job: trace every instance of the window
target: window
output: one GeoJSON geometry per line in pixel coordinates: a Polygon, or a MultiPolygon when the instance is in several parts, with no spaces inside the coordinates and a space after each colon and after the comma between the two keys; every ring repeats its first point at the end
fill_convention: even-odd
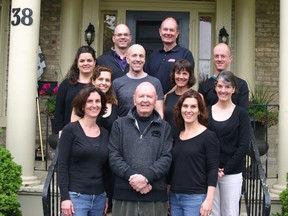
{"type": "Polygon", "coordinates": [[[212,46],[212,16],[200,16],[199,21],[199,82],[200,82],[206,79],[210,76],[212,64],[211,60],[212,46]]]}
{"type": "Polygon", "coordinates": [[[117,21],[116,23],[116,13],[104,13],[103,16],[104,25],[103,26],[103,53],[111,49],[112,46],[113,48],[113,43],[112,38],[117,21]]]}

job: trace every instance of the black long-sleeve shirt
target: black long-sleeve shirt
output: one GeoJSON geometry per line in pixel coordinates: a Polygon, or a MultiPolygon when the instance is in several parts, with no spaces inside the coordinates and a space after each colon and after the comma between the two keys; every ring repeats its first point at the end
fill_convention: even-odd
{"type": "Polygon", "coordinates": [[[72,108],[72,102],[75,97],[82,88],[88,84],[81,83],[77,83],[73,85],[70,83],[69,79],[66,79],[60,84],[56,99],[55,116],[55,132],[57,133],[63,129],[65,125],[69,123],[71,118],[72,108]]]}
{"type": "Polygon", "coordinates": [[[250,138],[250,123],[249,119],[248,114],[242,107],[236,106],[230,118],[225,121],[225,124],[221,130],[215,125],[215,121],[212,116],[211,107],[207,108],[209,116],[208,121],[208,128],[216,133],[220,143],[220,168],[224,168],[224,174],[237,174],[242,172],[243,160],[248,151],[250,138]]]}
{"type": "Polygon", "coordinates": [[[212,186],[216,187],[217,179],[218,175],[219,157],[219,142],[217,138],[216,134],[208,129],[207,129],[200,134],[192,138],[185,140],[181,140],[179,136],[175,137],[174,143],[172,151],[172,162],[169,175],[169,182],[171,186],[171,190],[176,193],[195,194],[203,194],[207,193],[208,186],[212,186]]]}
{"type": "Polygon", "coordinates": [[[84,132],[78,120],[65,126],[62,132],[59,143],[59,157],[58,161],[59,184],[61,195],[61,201],[65,200],[69,200],[69,191],[71,191],[86,194],[100,194],[104,192],[107,187],[108,181],[103,180],[108,170],[104,168],[108,168],[108,139],[109,135],[107,130],[103,128],[100,128],[100,135],[97,137],[87,137],[84,132]]]}

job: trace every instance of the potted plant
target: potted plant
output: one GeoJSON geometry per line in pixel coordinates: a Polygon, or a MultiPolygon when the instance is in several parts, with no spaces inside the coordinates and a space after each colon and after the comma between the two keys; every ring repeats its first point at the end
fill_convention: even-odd
{"type": "Polygon", "coordinates": [[[45,109],[45,113],[51,118],[54,118],[54,115],[56,103],[56,96],[58,92],[58,86],[51,85],[51,83],[46,83],[42,85],[40,90],[39,93],[42,96],[46,95],[47,97],[48,95],[47,99],[44,104],[45,109]]]}
{"type": "Polygon", "coordinates": [[[250,97],[249,101],[250,105],[248,111],[252,126],[254,130],[255,136],[256,138],[260,156],[264,155],[268,150],[269,146],[267,142],[267,136],[266,138],[267,128],[278,123],[278,107],[274,106],[268,106],[277,96],[277,92],[271,92],[269,88],[264,86],[263,84],[259,84],[255,86],[254,91],[250,91],[250,97]]]}
{"type": "Polygon", "coordinates": [[[276,109],[268,106],[267,105],[269,104],[276,98],[277,94],[270,91],[268,87],[265,87],[261,84],[255,86],[254,91],[250,91],[250,97],[249,101],[250,105],[249,110],[248,109],[250,119],[254,120],[254,121],[262,123],[263,125],[267,125],[268,128],[278,123],[278,110],[274,110],[276,109]]]}
{"type": "Polygon", "coordinates": [[[58,86],[56,82],[51,82],[53,83],[43,83],[39,91],[39,94],[43,96],[46,96],[47,98],[44,104],[45,113],[49,116],[52,128],[52,134],[49,135],[48,140],[49,145],[55,150],[58,142],[58,134],[55,134],[54,121],[54,116],[56,104],[56,98],[58,91],[59,86],[58,86]]]}

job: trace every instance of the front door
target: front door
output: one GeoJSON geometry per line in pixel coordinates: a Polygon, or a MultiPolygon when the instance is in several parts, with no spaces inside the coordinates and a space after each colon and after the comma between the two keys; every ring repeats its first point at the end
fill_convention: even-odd
{"type": "Polygon", "coordinates": [[[186,48],[189,48],[189,12],[171,12],[139,11],[127,11],[126,16],[126,23],[130,29],[132,36],[132,44],[136,43],[141,45],[145,48],[147,57],[154,51],[162,48],[163,47],[161,39],[159,35],[159,28],[161,24],[162,20],[168,17],[172,17],[176,19],[178,23],[180,33],[177,40],[177,43],[186,48]]]}

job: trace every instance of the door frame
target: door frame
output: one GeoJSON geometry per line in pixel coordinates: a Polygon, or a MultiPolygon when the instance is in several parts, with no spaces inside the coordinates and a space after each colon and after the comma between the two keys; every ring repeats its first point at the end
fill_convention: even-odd
{"type": "MultiPolygon", "coordinates": [[[[179,27],[179,34],[178,38],[179,44],[180,45],[188,49],[189,49],[189,23],[190,15],[189,11],[185,12],[162,11],[143,11],[131,10],[127,10],[126,13],[126,23],[129,28],[132,35],[132,43],[130,44],[134,44],[136,40],[135,35],[136,37],[136,22],[139,21],[161,21],[168,17],[172,17],[176,19],[178,23],[179,27]]],[[[159,37],[160,39],[160,34],[159,37]]]]}

